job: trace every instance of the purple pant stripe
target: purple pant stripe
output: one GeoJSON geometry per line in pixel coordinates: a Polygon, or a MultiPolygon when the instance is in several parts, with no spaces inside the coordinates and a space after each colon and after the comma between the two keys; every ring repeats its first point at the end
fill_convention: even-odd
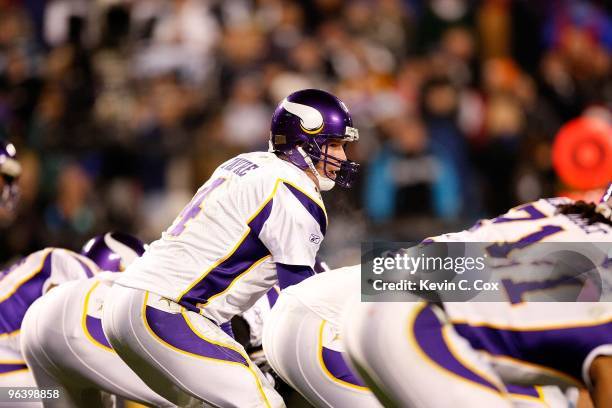
{"type": "Polygon", "coordinates": [[[345,361],[342,355],[343,353],[329,349],[325,347],[322,347],[322,356],[323,362],[328,371],[336,378],[342,381],[358,386],[365,387],[365,384],[357,377],[353,373],[345,361]]]}
{"type": "Polygon", "coordinates": [[[169,313],[147,306],[146,309],[146,320],[152,331],[161,339],[168,344],[182,351],[204,357],[211,358],[223,361],[236,362],[248,366],[248,362],[241,354],[234,350],[229,348],[208,342],[197,335],[192,330],[187,324],[183,316],[179,313],[169,313]]]}
{"type": "Polygon", "coordinates": [[[112,347],[108,341],[103,331],[101,320],[91,316],[87,314],[86,319],[86,328],[89,333],[94,340],[103,345],[107,347],[112,349],[112,347]]]}
{"type": "Polygon", "coordinates": [[[532,386],[522,386],[511,384],[506,384],[507,391],[512,394],[514,394],[539,398],[539,394],[536,388],[532,386]]]}
{"type": "Polygon", "coordinates": [[[413,328],[414,336],[419,346],[425,354],[437,364],[447,370],[469,381],[485,386],[494,390],[498,391],[497,387],[487,380],[467,367],[455,357],[450,350],[443,337],[441,324],[429,306],[422,309],[416,317],[413,328]]]}
{"type": "Polygon", "coordinates": [[[11,372],[20,370],[27,369],[27,365],[25,364],[8,364],[0,363],[0,374],[10,373],[11,372]]]}
{"type": "Polygon", "coordinates": [[[22,284],[11,296],[0,303],[0,334],[9,333],[20,329],[23,318],[27,310],[32,303],[42,295],[43,286],[45,281],[50,277],[52,264],[52,252],[49,252],[46,256],[39,272],[34,275],[27,281],[22,284]]]}
{"type": "Polygon", "coordinates": [[[612,343],[612,322],[598,325],[545,330],[531,330],[527,331],[502,329],[480,326],[470,326],[466,324],[454,324],[455,328],[462,337],[466,338],[475,349],[486,351],[492,355],[507,356],[523,361],[550,368],[566,374],[578,380],[582,377],[582,364],[589,353],[598,346],[612,343]],[[558,358],[561,354],[564,358],[558,358]]]}

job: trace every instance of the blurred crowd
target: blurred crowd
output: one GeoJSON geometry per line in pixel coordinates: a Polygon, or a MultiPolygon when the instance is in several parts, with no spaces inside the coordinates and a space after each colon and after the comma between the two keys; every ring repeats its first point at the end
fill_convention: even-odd
{"type": "Polygon", "coordinates": [[[366,239],[418,240],[426,236],[467,226],[477,218],[495,215],[518,203],[555,194],[561,186],[551,167],[551,143],[560,125],[590,109],[609,110],[612,105],[612,6],[606,1],[554,0],[348,0],[0,0],[0,137],[15,143],[24,169],[21,203],[15,220],[0,225],[0,262],[48,245],[76,248],[92,234],[111,229],[135,233],[145,240],[155,239],[220,163],[240,152],[266,149],[273,107],[287,94],[301,88],[317,87],[336,93],[349,106],[362,138],[348,153],[363,166],[359,186],[346,192],[336,189],[326,195],[331,224],[324,248],[333,264],[356,259],[359,241],[366,239]]]}

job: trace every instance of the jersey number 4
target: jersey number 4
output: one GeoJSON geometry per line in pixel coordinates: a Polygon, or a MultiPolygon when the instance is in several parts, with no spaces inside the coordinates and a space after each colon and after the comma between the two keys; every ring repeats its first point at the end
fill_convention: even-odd
{"type": "Polygon", "coordinates": [[[171,227],[168,233],[171,236],[176,237],[182,234],[186,227],[187,223],[197,216],[202,210],[202,204],[204,200],[211,192],[226,180],[223,178],[218,178],[207,186],[198,191],[191,201],[181,212],[171,227]]]}

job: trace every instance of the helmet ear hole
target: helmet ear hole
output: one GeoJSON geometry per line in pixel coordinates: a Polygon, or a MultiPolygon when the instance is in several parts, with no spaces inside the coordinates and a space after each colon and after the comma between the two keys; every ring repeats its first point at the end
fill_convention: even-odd
{"type": "Polygon", "coordinates": [[[321,149],[315,141],[313,141],[309,143],[303,143],[301,146],[306,153],[312,158],[313,162],[313,165],[317,163],[321,155],[321,149]]]}

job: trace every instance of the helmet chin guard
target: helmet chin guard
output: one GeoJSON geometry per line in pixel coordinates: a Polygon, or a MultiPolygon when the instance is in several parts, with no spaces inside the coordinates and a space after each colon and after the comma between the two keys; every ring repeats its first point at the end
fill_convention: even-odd
{"type": "Polygon", "coordinates": [[[336,185],[335,181],[327,176],[321,176],[315,167],[310,156],[306,153],[304,151],[301,147],[297,147],[298,153],[299,151],[304,160],[308,165],[309,170],[313,173],[317,180],[319,185],[319,189],[322,191],[328,191],[332,189],[336,185]]]}

